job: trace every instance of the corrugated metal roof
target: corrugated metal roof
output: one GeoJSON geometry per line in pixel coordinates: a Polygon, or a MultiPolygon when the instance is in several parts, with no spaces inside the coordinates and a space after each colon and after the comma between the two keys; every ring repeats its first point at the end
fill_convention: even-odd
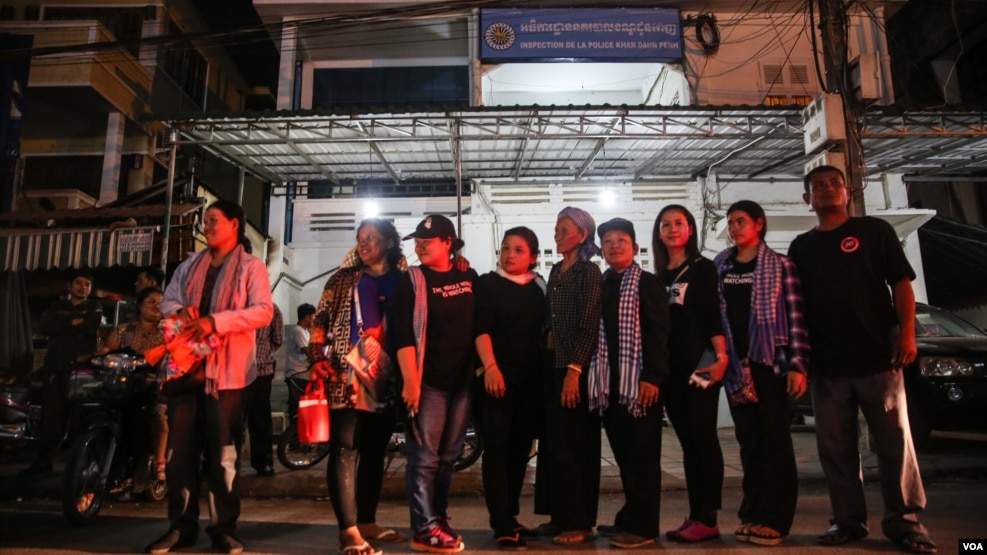
{"type": "Polygon", "coordinates": [[[41,230],[0,230],[0,271],[37,270],[123,266],[128,265],[145,266],[151,264],[157,226],[147,226],[113,230],[105,229],[41,230]]]}
{"type": "MultiPolygon", "coordinates": [[[[57,225],[61,225],[65,222],[92,221],[97,220],[110,221],[131,218],[145,221],[152,218],[163,218],[167,208],[164,204],[105,208],[65,209],[50,211],[21,211],[4,214],[0,214],[0,222],[9,222],[14,225],[21,224],[53,221],[57,225]]],[[[172,211],[172,217],[182,216],[201,207],[202,203],[173,204],[172,211]]]]}
{"type": "MultiPolygon", "coordinates": [[[[457,146],[463,180],[492,179],[579,181],[605,179],[638,180],[694,179],[714,168],[720,177],[744,179],[766,174],[800,176],[811,157],[804,154],[801,107],[603,107],[560,107],[487,108],[440,112],[361,114],[329,114],[313,112],[287,112],[192,118],[168,122],[181,131],[180,143],[203,145],[273,183],[325,180],[337,183],[388,176],[397,183],[410,179],[455,179],[457,172],[457,146]]],[[[920,175],[961,176],[987,171],[987,128],[983,111],[903,112],[877,110],[866,113],[862,134],[868,174],[890,172],[920,175]]]]}

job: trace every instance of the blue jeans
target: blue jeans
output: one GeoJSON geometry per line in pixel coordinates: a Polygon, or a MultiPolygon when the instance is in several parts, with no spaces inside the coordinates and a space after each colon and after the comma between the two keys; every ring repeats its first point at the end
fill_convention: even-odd
{"type": "Polygon", "coordinates": [[[446,516],[454,462],[462,450],[469,419],[470,391],[468,386],[459,391],[443,391],[422,384],[418,413],[405,429],[407,451],[406,490],[410,503],[411,527],[415,532],[446,516]],[[421,443],[417,442],[411,426],[416,427],[421,443]]]}

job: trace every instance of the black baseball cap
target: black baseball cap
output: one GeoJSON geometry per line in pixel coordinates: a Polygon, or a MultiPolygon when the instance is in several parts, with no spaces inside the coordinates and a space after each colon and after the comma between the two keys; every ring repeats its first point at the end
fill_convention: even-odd
{"type": "Polygon", "coordinates": [[[632,222],[628,220],[617,217],[619,218],[614,218],[598,226],[598,235],[601,240],[607,232],[616,230],[625,232],[631,237],[632,241],[636,243],[636,233],[632,222]]]}
{"type": "Polygon", "coordinates": [[[415,232],[404,237],[404,241],[410,238],[428,239],[433,238],[446,238],[457,239],[457,234],[454,224],[447,217],[437,214],[433,214],[428,216],[420,222],[416,228],[415,232]]]}

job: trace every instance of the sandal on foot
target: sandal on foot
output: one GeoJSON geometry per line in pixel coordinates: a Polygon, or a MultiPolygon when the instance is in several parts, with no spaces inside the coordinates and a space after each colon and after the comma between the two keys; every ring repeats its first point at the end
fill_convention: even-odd
{"type": "Polygon", "coordinates": [[[831,528],[822,535],[818,537],[818,543],[823,545],[832,546],[838,546],[852,541],[861,539],[867,536],[867,531],[863,530],[854,531],[834,523],[831,528]]]}
{"type": "Polygon", "coordinates": [[[375,550],[368,542],[364,541],[361,545],[345,546],[341,547],[339,553],[342,555],[381,555],[383,552],[379,550],[375,550]]]}
{"type": "Polygon", "coordinates": [[[166,462],[158,462],[156,466],[156,480],[162,482],[166,481],[166,462]]]}
{"type": "Polygon", "coordinates": [[[592,529],[587,529],[583,530],[573,530],[565,531],[557,535],[553,539],[553,543],[560,545],[574,545],[588,542],[594,540],[594,535],[592,529]]]}
{"type": "Polygon", "coordinates": [[[750,536],[749,541],[754,544],[766,546],[772,546],[777,545],[786,540],[788,536],[782,534],[778,531],[770,527],[761,525],[755,525],[750,528],[750,536]]]}
{"type": "Polygon", "coordinates": [[[744,523],[736,528],[734,535],[736,540],[742,542],[750,542],[751,529],[753,525],[749,523],[744,523]]]}
{"type": "Polygon", "coordinates": [[[371,539],[378,542],[389,544],[395,544],[407,541],[407,539],[404,535],[399,533],[394,530],[387,529],[383,530],[371,539]]]}
{"type": "Polygon", "coordinates": [[[620,533],[610,539],[609,544],[612,547],[626,549],[633,549],[643,547],[655,543],[654,538],[650,538],[630,533],[620,533]]]}
{"type": "Polygon", "coordinates": [[[518,551],[527,549],[527,545],[524,539],[517,533],[510,535],[504,535],[496,538],[496,543],[500,549],[510,551],[518,551]]]}
{"type": "Polygon", "coordinates": [[[513,532],[522,538],[534,539],[539,537],[537,533],[531,529],[521,524],[515,520],[514,525],[513,532]]]}
{"type": "Polygon", "coordinates": [[[898,545],[902,547],[903,549],[912,553],[936,553],[937,547],[935,543],[925,534],[914,532],[902,535],[897,541],[898,545]]]}

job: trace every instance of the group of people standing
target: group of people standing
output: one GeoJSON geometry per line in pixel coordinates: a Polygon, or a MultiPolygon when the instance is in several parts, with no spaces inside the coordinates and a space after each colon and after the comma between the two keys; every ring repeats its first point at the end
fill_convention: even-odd
{"type": "Polygon", "coordinates": [[[382,476],[382,451],[397,419],[404,421],[408,448],[406,482],[414,550],[452,554],[466,547],[448,512],[452,472],[472,413],[486,444],[482,472],[490,526],[501,549],[520,550],[534,537],[547,536],[558,545],[576,545],[604,534],[615,548],[650,546],[659,535],[662,406],[682,444],[690,513],[665,536],[674,541],[696,542],[718,537],[724,464],[716,429],[720,390],[726,394],[740,447],[744,478],[736,540],[770,547],[788,539],[799,496],[788,400],[811,390],[822,422],[818,435],[820,457],[831,487],[833,525],[818,541],[837,546],[868,535],[855,425],[857,408],[862,407],[879,450],[885,506],[883,534],[913,552],[933,552],[936,548],[917,518],[925,503],[908,429],[900,367],[914,359],[912,272],[890,226],[873,218],[848,218],[849,192],[840,169],[823,166],[805,177],[805,200],[819,216],[819,226],[795,240],[787,257],[765,244],[768,223],[764,210],[752,201],[739,201],[726,214],[732,246],[711,260],[700,256],[695,218],[683,205],[668,205],[658,214],[653,231],[654,275],[634,262],[639,248],[633,223],[617,218],[596,226],[591,214],[570,206],[558,214],[554,238],[561,260],[552,266],[547,283],[533,271],[540,251],[537,235],[524,226],[503,233],[497,270],[479,277],[458,254],[463,245],[451,221],[440,215],[427,216],[406,239],[414,239],[419,265],[408,268],[400,254],[401,237],[389,222],[373,219],[360,223],[355,252],[328,283],[315,313],[308,353],[315,377],[331,377],[332,434],[328,478],[343,553],[373,555],[380,543],[405,541],[403,534],[377,526],[375,512],[382,476]],[[611,523],[597,525],[601,428],[606,432],[620,471],[626,501],[611,523]],[[391,363],[376,384],[352,369],[346,355],[368,335],[381,344],[391,363]],[[533,439],[539,439],[534,509],[550,520],[532,530],[518,521],[520,494],[533,439]],[[604,273],[590,258],[601,253],[608,267],[604,273]],[[836,303],[840,291],[849,302],[836,303]]]}
{"type": "MultiPolygon", "coordinates": [[[[618,217],[597,226],[589,213],[570,206],[559,212],[553,237],[561,260],[552,266],[547,283],[533,271],[540,251],[537,235],[525,226],[508,229],[501,240],[498,269],[480,277],[458,253],[464,245],[450,219],[428,215],[410,235],[420,265],[408,267],[401,252],[401,236],[387,220],[367,219],[358,226],[355,250],[328,281],[317,307],[299,309],[300,329],[290,378],[329,379],[331,442],[327,479],[342,552],[352,555],[377,555],[374,544],[404,542],[407,537],[376,524],[386,444],[398,419],[404,422],[407,441],[406,479],[413,550],[452,554],[466,547],[448,512],[453,463],[461,450],[472,413],[486,442],[482,472],[490,525],[501,549],[520,550],[534,537],[547,536],[558,545],[576,545],[604,534],[614,548],[650,546],[659,535],[662,407],[682,445],[690,514],[665,536],[674,541],[696,542],[718,537],[724,464],[716,430],[720,390],[725,390],[739,443],[744,476],[736,540],[774,546],[789,537],[799,493],[787,402],[811,389],[817,418],[818,449],[831,492],[832,526],[818,541],[837,546],[869,534],[857,446],[857,409],[866,417],[878,455],[884,501],[883,534],[911,552],[935,552],[935,545],[916,517],[926,504],[908,426],[901,368],[915,358],[913,273],[891,227],[880,220],[847,215],[848,191],[842,171],[825,165],[806,175],[804,200],[814,209],[820,225],[795,239],[785,257],[764,242],[768,224],[764,210],[753,201],[737,201],[725,213],[732,246],[709,261],[699,253],[696,220],[684,206],[670,204],[657,215],[653,231],[654,273],[645,272],[635,260],[639,252],[634,224],[618,217]],[[605,430],[619,468],[625,499],[611,524],[598,524],[601,428],[605,430]],[[533,530],[518,522],[519,499],[533,439],[539,439],[534,510],[550,519],[533,530]],[[372,357],[371,372],[353,367],[352,350],[372,357]],[[590,259],[600,253],[609,268],[604,272],[590,259]]],[[[238,205],[219,200],[204,212],[207,249],[182,262],[165,290],[147,293],[148,312],[185,317],[196,341],[217,336],[220,346],[205,358],[201,385],[167,397],[169,531],[147,548],[153,554],[194,545],[198,534],[200,471],[209,488],[210,536],[215,548],[233,554],[244,549],[234,534],[239,512],[239,450],[251,395],[262,375],[263,353],[256,353],[257,329],[270,328],[275,310],[264,263],[248,253],[243,212],[238,205]]],[[[271,467],[268,458],[251,461],[262,475],[271,467]]],[[[65,321],[80,326],[89,314],[74,314],[65,321]]]]}

